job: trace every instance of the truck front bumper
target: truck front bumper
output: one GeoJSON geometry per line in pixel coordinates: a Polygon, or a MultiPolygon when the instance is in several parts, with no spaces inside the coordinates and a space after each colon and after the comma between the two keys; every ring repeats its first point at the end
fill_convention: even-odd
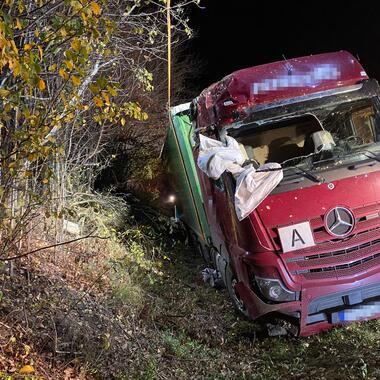
{"type": "Polygon", "coordinates": [[[300,336],[306,336],[326,330],[330,329],[335,325],[340,325],[356,321],[360,321],[380,318],[380,272],[364,278],[359,281],[322,286],[311,286],[302,288],[299,301],[276,303],[269,303],[265,302],[248,286],[244,283],[240,282],[236,285],[235,289],[239,295],[252,319],[256,319],[262,316],[269,314],[277,313],[284,316],[292,316],[291,320],[297,327],[300,336]]]}

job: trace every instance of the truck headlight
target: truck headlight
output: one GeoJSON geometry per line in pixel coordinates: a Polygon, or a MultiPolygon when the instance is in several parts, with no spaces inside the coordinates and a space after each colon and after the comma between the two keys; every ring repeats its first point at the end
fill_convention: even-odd
{"type": "Polygon", "coordinates": [[[279,302],[290,301],[294,301],[298,299],[298,292],[294,292],[289,290],[284,286],[280,280],[276,279],[271,279],[256,277],[255,279],[258,286],[261,292],[264,297],[270,300],[279,302]]]}

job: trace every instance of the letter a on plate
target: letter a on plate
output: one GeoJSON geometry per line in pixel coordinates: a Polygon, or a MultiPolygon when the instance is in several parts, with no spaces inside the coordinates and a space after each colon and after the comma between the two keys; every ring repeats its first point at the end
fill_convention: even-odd
{"type": "Polygon", "coordinates": [[[315,245],[315,244],[309,222],[304,222],[302,223],[296,224],[285,227],[279,228],[278,230],[283,250],[283,252],[287,252],[301,249],[309,247],[315,245]]]}

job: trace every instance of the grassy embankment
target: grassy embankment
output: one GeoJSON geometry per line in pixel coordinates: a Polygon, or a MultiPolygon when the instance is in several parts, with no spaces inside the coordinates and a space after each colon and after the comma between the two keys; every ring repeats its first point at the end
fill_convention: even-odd
{"type": "Polygon", "coordinates": [[[233,312],[225,291],[217,291],[202,283],[200,272],[204,264],[187,245],[183,233],[172,233],[170,224],[161,219],[154,228],[136,223],[129,226],[122,234],[105,241],[90,241],[56,252],[45,252],[18,263],[13,278],[3,268],[2,295],[0,307],[0,367],[3,379],[265,379],[337,379],[380,378],[379,346],[380,342],[380,322],[375,321],[362,324],[355,324],[312,337],[299,339],[287,337],[270,338],[263,336],[261,328],[255,324],[242,320],[233,312]],[[26,365],[31,365],[35,373],[22,375],[19,370],[26,365]]]}

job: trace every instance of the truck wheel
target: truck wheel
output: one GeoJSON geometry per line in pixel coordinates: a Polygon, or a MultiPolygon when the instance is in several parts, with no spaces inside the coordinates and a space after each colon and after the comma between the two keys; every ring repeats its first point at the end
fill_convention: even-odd
{"type": "Polygon", "coordinates": [[[235,286],[238,282],[238,281],[235,275],[232,271],[230,265],[226,265],[226,286],[234,307],[236,311],[244,317],[249,319],[249,315],[247,310],[243,302],[239,297],[235,291],[235,286]]]}

